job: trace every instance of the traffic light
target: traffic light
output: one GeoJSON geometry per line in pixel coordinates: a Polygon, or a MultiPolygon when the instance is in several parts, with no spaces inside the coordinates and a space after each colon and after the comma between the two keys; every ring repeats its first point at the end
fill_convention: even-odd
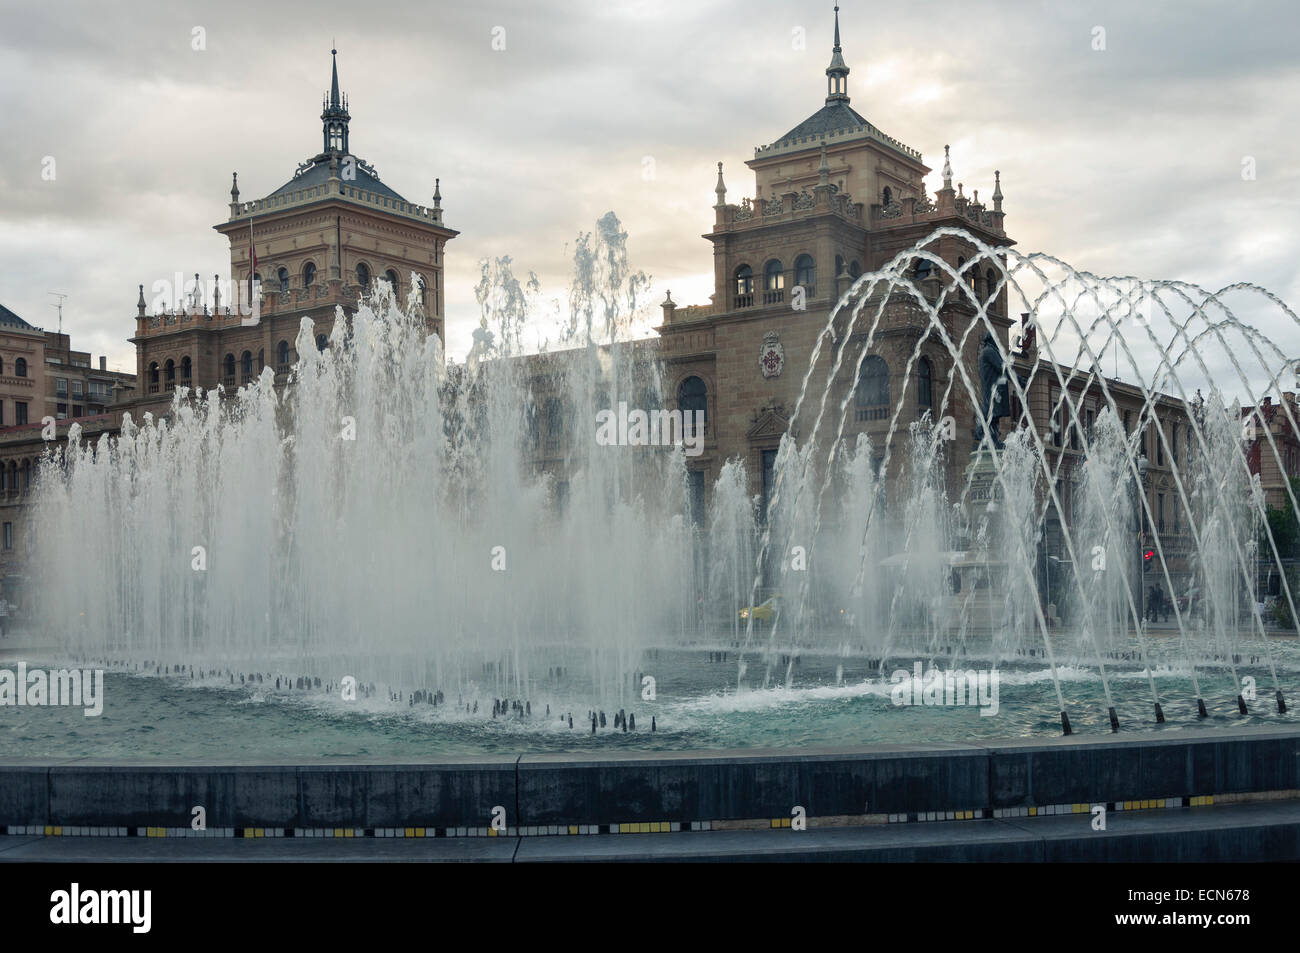
{"type": "Polygon", "coordinates": [[[1149,548],[1143,550],[1143,571],[1149,571],[1153,565],[1154,555],[1154,550],[1149,548]]]}

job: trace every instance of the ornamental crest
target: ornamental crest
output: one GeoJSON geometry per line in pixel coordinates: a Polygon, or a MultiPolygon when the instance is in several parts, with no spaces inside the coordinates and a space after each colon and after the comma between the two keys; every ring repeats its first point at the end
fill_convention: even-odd
{"type": "Polygon", "coordinates": [[[785,359],[783,346],[780,342],[778,332],[768,332],[764,336],[760,352],[759,363],[761,374],[766,378],[779,377],[784,367],[785,359]]]}

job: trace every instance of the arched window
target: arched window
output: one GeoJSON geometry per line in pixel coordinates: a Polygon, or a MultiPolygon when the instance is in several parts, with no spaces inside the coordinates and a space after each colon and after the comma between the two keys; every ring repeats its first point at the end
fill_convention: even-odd
{"type": "Polygon", "coordinates": [[[995,273],[992,269],[987,269],[985,273],[985,294],[990,298],[990,305],[995,299],[995,291],[997,283],[997,279],[995,273]]]}
{"type": "Polygon", "coordinates": [[[254,273],[254,284],[260,286],[262,282],[262,276],[258,273],[254,273]]]}
{"type": "Polygon", "coordinates": [[[778,260],[774,259],[767,262],[764,268],[764,304],[781,303],[784,299],[784,285],[783,264],[778,260]]]}
{"type": "Polygon", "coordinates": [[[241,356],[241,383],[246,384],[251,382],[253,377],[253,357],[251,351],[245,350],[241,356]]]}
{"type": "Polygon", "coordinates": [[[849,265],[849,275],[852,280],[856,280],[863,273],[860,264],[855,260],[849,265]]]}
{"type": "Polygon", "coordinates": [[[749,265],[741,265],[735,271],[735,285],[736,307],[747,307],[753,305],[753,271],[749,265]]]}
{"type": "Polygon", "coordinates": [[[0,376],[2,376],[4,372],[3,369],[3,360],[4,359],[0,358],[0,376]]]}
{"type": "Polygon", "coordinates": [[[168,391],[175,388],[175,363],[173,359],[168,359],[165,364],[164,369],[164,377],[168,391]]]}
{"type": "Polygon", "coordinates": [[[313,285],[316,274],[316,266],[311,262],[307,262],[303,268],[303,287],[307,288],[313,285]]]}
{"type": "Polygon", "coordinates": [[[257,368],[259,373],[265,368],[264,349],[259,349],[257,360],[257,368]]]}
{"type": "Polygon", "coordinates": [[[804,254],[797,257],[795,264],[795,285],[806,287],[811,293],[815,284],[815,267],[814,260],[809,254],[804,254]]]}
{"type": "Polygon", "coordinates": [[[687,427],[687,420],[693,429],[696,418],[692,412],[699,411],[701,415],[699,419],[707,425],[707,387],[704,381],[697,376],[691,376],[684,379],[679,385],[677,394],[678,408],[682,413],[683,419],[683,429],[687,427]],[[688,419],[688,413],[693,414],[688,419]]]}
{"type": "Polygon", "coordinates": [[[279,374],[283,374],[289,372],[290,356],[289,345],[284,339],[277,345],[276,358],[277,366],[275,371],[279,374]]]}
{"type": "Polygon", "coordinates": [[[835,258],[835,271],[834,278],[839,279],[844,273],[844,260],[838,253],[835,258]]]}
{"type": "Polygon", "coordinates": [[[235,382],[236,368],[236,360],[233,353],[228,353],[225,358],[224,363],[224,383],[229,386],[233,386],[235,382]]]}
{"type": "Polygon", "coordinates": [[[919,282],[929,278],[932,272],[932,264],[929,260],[923,259],[919,259],[915,267],[915,280],[919,282]]]}
{"type": "Polygon", "coordinates": [[[882,206],[889,206],[892,201],[892,190],[887,186],[883,189],[882,198],[882,206]]]}
{"type": "Polygon", "coordinates": [[[416,278],[419,294],[419,300],[422,307],[427,307],[427,281],[423,275],[417,273],[416,278]]]}
{"type": "Polygon", "coordinates": [[[918,407],[924,410],[932,407],[932,365],[928,358],[923,356],[918,361],[918,384],[917,397],[918,407]]]}
{"type": "Polygon", "coordinates": [[[882,420],[887,417],[889,406],[889,388],[888,367],[883,359],[875,355],[868,355],[864,360],[860,370],[855,395],[856,421],[882,420]]]}
{"type": "Polygon", "coordinates": [[[316,344],[318,351],[322,352],[328,347],[328,337],[322,333],[317,335],[316,336],[316,344]]]}
{"type": "Polygon", "coordinates": [[[396,272],[392,268],[385,271],[385,277],[395,294],[398,290],[398,277],[396,272]]]}
{"type": "Polygon", "coordinates": [[[366,289],[369,285],[370,281],[370,271],[368,267],[365,263],[358,263],[356,270],[357,283],[362,289],[366,289]]]}
{"type": "Polygon", "coordinates": [[[14,368],[15,376],[25,378],[27,375],[27,362],[25,358],[20,357],[15,360],[14,368]]]}
{"type": "Polygon", "coordinates": [[[289,273],[286,268],[282,267],[277,270],[277,277],[279,284],[279,290],[281,294],[288,294],[290,287],[289,273]]]}
{"type": "Polygon", "coordinates": [[[187,355],[182,358],[181,365],[181,373],[182,381],[187,384],[192,381],[192,363],[191,358],[187,355]]]}
{"type": "Polygon", "coordinates": [[[24,459],[22,466],[22,487],[23,491],[29,490],[31,486],[31,477],[32,471],[30,459],[24,459]]]}

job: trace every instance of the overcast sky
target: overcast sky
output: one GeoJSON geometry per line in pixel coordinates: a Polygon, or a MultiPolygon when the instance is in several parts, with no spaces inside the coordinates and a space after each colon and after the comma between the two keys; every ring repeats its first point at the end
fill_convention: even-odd
{"type": "MultiPolygon", "coordinates": [[[[296,4],[0,0],[0,160],[0,302],[37,326],[56,327],[49,290],[68,293],[63,322],[77,346],[132,372],[136,287],[174,274],[229,272],[229,244],[210,227],[227,219],[231,171],[238,171],[243,200],[268,194],[320,148],[320,95],[329,85],[330,43],[337,41],[341,87],[350,96],[352,149],[408,200],[429,204],[435,176],[441,179],[445,223],[461,232],[446,255],[449,354],[463,359],[479,316],[472,289],[483,257],[511,255],[519,272],[537,271],[546,296],[565,298],[573,240],[607,211],[616,211],[628,232],[631,264],[653,276],[655,302],[671,287],[678,303],[705,303],[711,290],[712,247],[700,237],[712,225],[716,163],[723,161],[732,202],[754,191],[745,159],[822,106],[833,22],[830,2],[565,0],[459,4],[422,0],[296,4]],[[55,159],[55,179],[44,178],[45,156],[55,159]]],[[[1240,280],[1262,284],[1293,305],[1300,304],[1300,56],[1300,6],[1289,2],[1175,3],[919,0],[902,6],[844,0],[840,23],[853,107],[881,129],[922,152],[936,190],[944,143],[951,144],[955,178],[989,198],[995,169],[1001,169],[1008,231],[1023,252],[1048,251],[1091,273],[1185,280],[1214,288],[1240,280]],[[1245,158],[1252,157],[1256,177],[1242,178],[1245,158]]],[[[1252,318],[1291,356],[1300,357],[1300,330],[1257,307],[1252,318]]]]}

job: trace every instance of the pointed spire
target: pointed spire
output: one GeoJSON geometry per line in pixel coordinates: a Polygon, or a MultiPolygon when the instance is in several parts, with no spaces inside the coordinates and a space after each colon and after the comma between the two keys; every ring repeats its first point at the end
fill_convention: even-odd
{"type": "Polygon", "coordinates": [[[717,196],[717,201],[714,208],[723,208],[726,204],[726,187],[723,178],[723,163],[718,161],[718,177],[715,192],[717,196]]]}
{"type": "Polygon", "coordinates": [[[238,202],[239,198],[239,191],[237,183],[237,172],[232,173],[232,185],[231,194],[232,202],[238,202]]]}
{"type": "Polygon", "coordinates": [[[951,168],[949,151],[950,147],[946,144],[944,148],[945,159],[942,171],[943,185],[943,189],[951,190],[953,173],[951,168]]]}
{"type": "Polygon", "coordinates": [[[994,210],[1000,213],[1003,199],[1003,194],[1000,185],[1000,171],[995,170],[995,189],[993,193],[994,210]]]}
{"type": "Polygon", "coordinates": [[[332,65],[331,87],[321,117],[323,124],[323,156],[335,152],[349,155],[348,132],[349,116],[346,97],[340,95],[337,65],[337,49],[331,49],[332,65]]]}
{"type": "Polygon", "coordinates": [[[331,51],[332,57],[332,77],[329,106],[337,108],[341,107],[341,105],[337,67],[337,49],[333,47],[331,51]]]}
{"type": "Polygon", "coordinates": [[[435,191],[433,195],[434,207],[436,209],[440,209],[441,198],[440,187],[440,179],[435,177],[435,191]]]}
{"type": "Polygon", "coordinates": [[[138,316],[143,317],[146,313],[146,304],[143,292],[143,285],[139,284],[139,296],[137,304],[138,312],[138,316]]]}
{"type": "Polygon", "coordinates": [[[828,82],[828,95],[826,101],[827,105],[837,102],[849,103],[847,92],[847,77],[850,71],[843,58],[841,49],[838,16],[839,8],[837,3],[835,7],[835,19],[834,42],[832,59],[826,71],[828,82]]]}

